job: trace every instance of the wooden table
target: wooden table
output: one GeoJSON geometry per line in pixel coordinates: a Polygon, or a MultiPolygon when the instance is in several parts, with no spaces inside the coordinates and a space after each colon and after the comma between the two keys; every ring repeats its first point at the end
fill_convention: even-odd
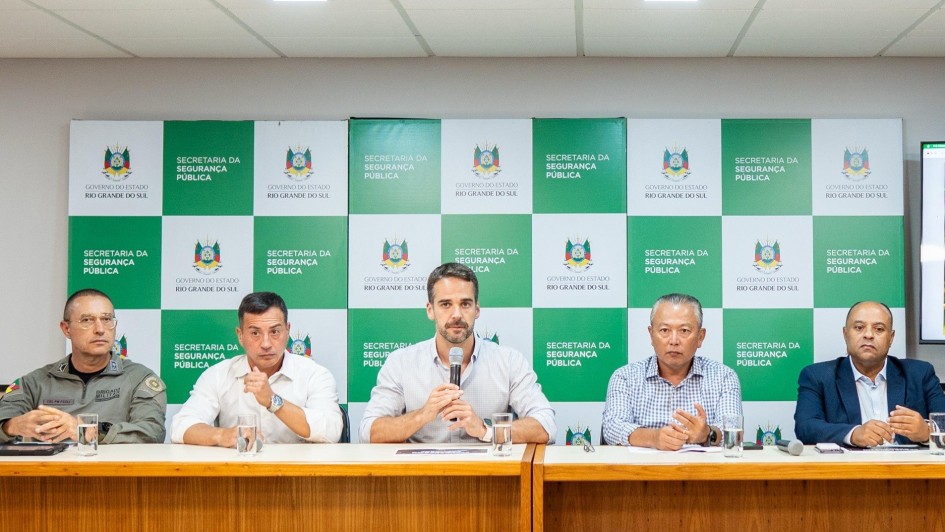
{"type": "Polygon", "coordinates": [[[254,458],[240,458],[235,450],[181,445],[102,445],[96,457],[79,457],[73,449],[52,457],[0,457],[0,522],[13,531],[70,530],[121,531],[350,530],[359,532],[375,530],[531,530],[531,469],[535,445],[514,445],[511,458],[496,458],[488,454],[397,455],[401,449],[452,449],[442,445],[399,445],[303,444],[268,446],[254,458]]]}
{"type": "Polygon", "coordinates": [[[535,531],[693,530],[720,531],[916,531],[942,530],[945,525],[945,457],[933,457],[925,450],[918,452],[848,452],[842,455],[820,455],[808,446],[800,456],[790,456],[771,447],[761,451],[746,451],[741,459],[725,458],[720,454],[678,453],[637,453],[618,446],[598,446],[595,453],[585,453],[581,447],[540,447],[536,451],[533,474],[533,523],[535,531]]]}

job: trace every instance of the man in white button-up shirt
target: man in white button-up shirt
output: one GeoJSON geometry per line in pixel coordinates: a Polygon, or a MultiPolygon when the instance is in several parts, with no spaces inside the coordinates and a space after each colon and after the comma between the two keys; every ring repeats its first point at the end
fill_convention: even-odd
{"type": "Polygon", "coordinates": [[[343,423],[337,396],[335,379],[327,369],[308,358],[285,353],[290,331],[285,301],[273,292],[255,292],[244,297],[238,311],[239,325],[236,330],[238,341],[247,353],[218,363],[206,370],[196,382],[189,398],[172,422],[171,438],[173,442],[213,446],[236,447],[236,416],[243,414],[256,414],[259,419],[259,428],[263,439],[270,443],[337,442],[341,434],[343,423]]]}
{"type": "Polygon", "coordinates": [[[427,282],[428,302],[426,306],[428,318],[435,322],[436,334],[433,338],[391,353],[380,371],[360,426],[360,437],[363,442],[466,443],[491,440],[492,429],[483,421],[494,413],[514,412],[519,418],[512,423],[513,442],[553,443],[556,430],[553,409],[541,389],[531,365],[522,353],[475,336],[472,329],[479,314],[477,277],[468,267],[457,263],[446,263],[433,270],[427,282]],[[450,383],[449,351],[458,347],[462,352],[460,386],[450,383]]]}

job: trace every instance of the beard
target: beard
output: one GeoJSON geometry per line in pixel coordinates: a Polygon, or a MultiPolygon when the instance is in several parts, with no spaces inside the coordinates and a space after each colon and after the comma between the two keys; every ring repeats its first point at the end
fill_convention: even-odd
{"type": "Polygon", "coordinates": [[[473,330],[471,326],[464,321],[458,320],[447,324],[438,330],[438,333],[449,343],[457,345],[461,344],[467,340],[472,334],[473,330]],[[452,333],[449,329],[456,326],[464,328],[461,332],[456,334],[452,333]]]}

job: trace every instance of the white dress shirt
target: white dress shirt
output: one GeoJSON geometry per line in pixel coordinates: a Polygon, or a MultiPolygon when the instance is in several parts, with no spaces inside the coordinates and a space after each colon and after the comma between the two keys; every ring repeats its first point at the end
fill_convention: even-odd
{"type": "MultiPolygon", "coordinates": [[[[889,413],[887,391],[886,363],[877,375],[875,381],[859,372],[851,362],[852,371],[855,382],[861,413],[861,420],[863,424],[873,419],[888,422],[889,413]]],[[[844,442],[848,445],[852,445],[852,433],[859,427],[855,427],[844,437],[844,442]]]]}
{"type": "MultiPolygon", "coordinates": [[[[549,435],[549,444],[553,444],[556,434],[555,413],[537,382],[537,376],[522,353],[477,337],[471,360],[461,377],[460,387],[464,392],[462,400],[467,401],[480,418],[490,417],[495,413],[513,412],[520,418],[530,417],[540,423],[549,435]]],[[[395,351],[390,354],[379,373],[360,425],[360,441],[369,442],[373,421],[379,417],[398,416],[419,409],[425,405],[432,390],[437,386],[449,382],[449,369],[439,361],[434,338],[395,351]]],[[[407,439],[412,443],[482,443],[461,429],[451,431],[446,428],[451,424],[438,417],[407,439]]]]}
{"type": "Polygon", "coordinates": [[[184,434],[191,426],[202,423],[212,426],[235,427],[239,414],[258,414],[260,432],[266,443],[337,442],[341,434],[343,422],[338,400],[335,379],[328,370],[311,359],[286,352],[281,368],[268,379],[274,393],[279,395],[286,401],[303,409],[310,429],[310,436],[304,439],[289,428],[274,414],[258,403],[254,395],[243,391],[243,379],[250,371],[246,355],[241,355],[219,362],[203,372],[195,384],[190,396],[172,421],[171,442],[182,443],[184,434]]]}

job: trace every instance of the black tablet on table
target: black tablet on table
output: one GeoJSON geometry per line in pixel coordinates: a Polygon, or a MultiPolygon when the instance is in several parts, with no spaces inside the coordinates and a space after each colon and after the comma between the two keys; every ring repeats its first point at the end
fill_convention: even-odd
{"type": "Polygon", "coordinates": [[[14,443],[0,444],[0,456],[46,456],[58,454],[68,448],[69,445],[65,443],[14,443]]]}

